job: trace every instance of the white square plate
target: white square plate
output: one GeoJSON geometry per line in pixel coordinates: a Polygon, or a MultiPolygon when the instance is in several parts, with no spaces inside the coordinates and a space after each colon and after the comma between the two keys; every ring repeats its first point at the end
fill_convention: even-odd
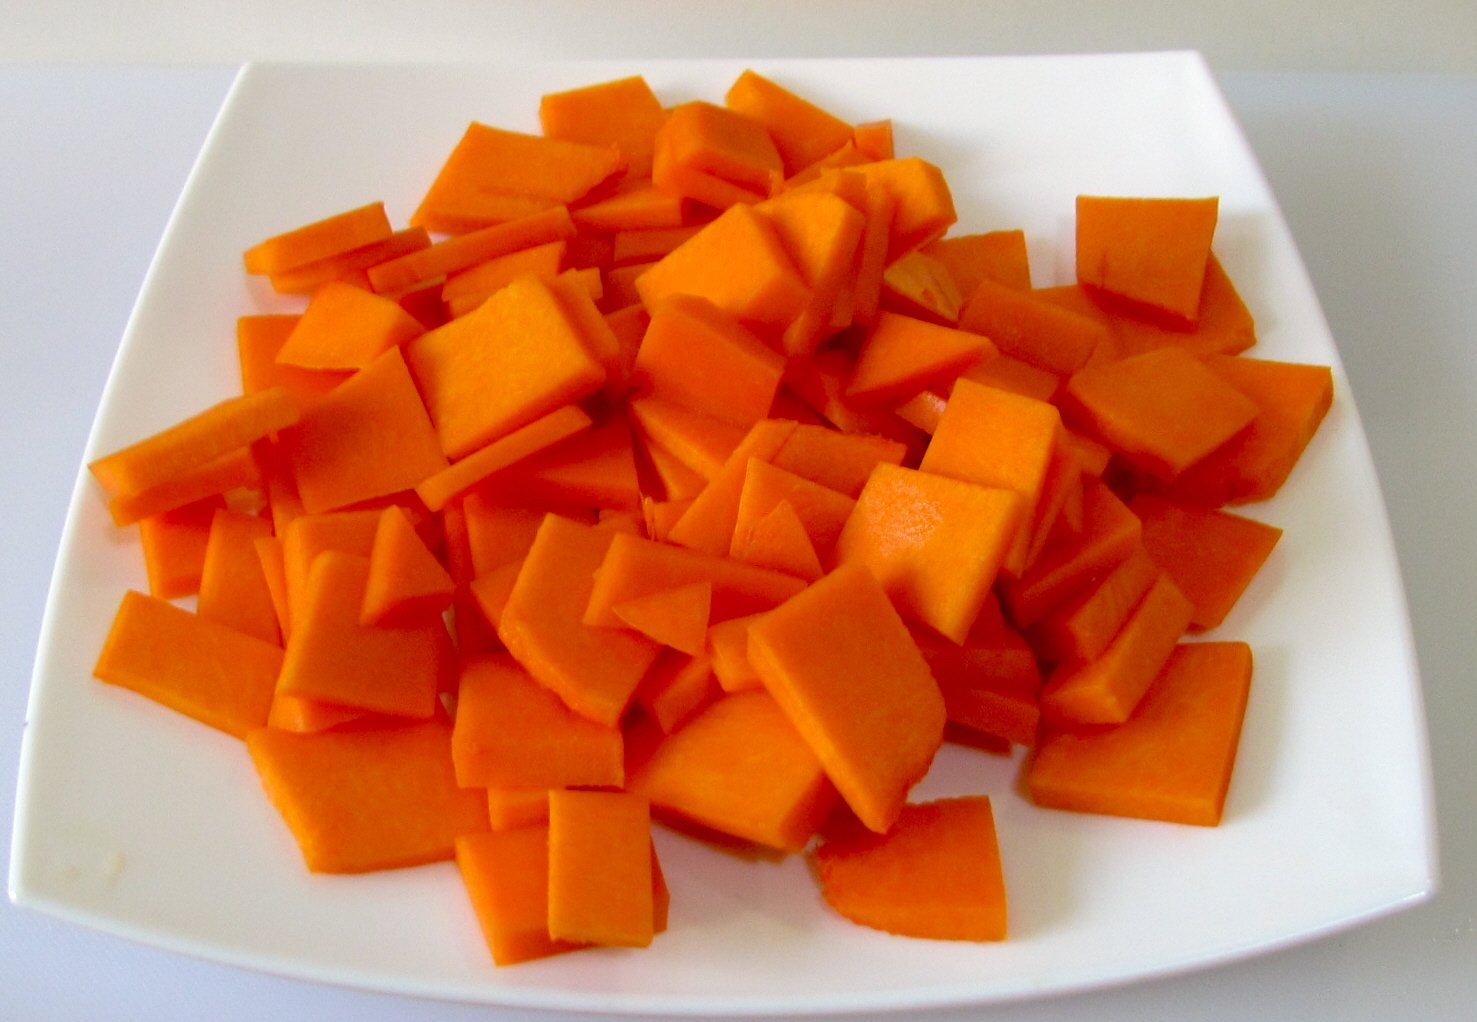
{"type": "MultiPolygon", "coordinates": [[[[145,584],[135,531],[113,529],[85,472],[79,474],[43,626],[25,734],[9,890],[17,903],[183,953],[314,980],[403,993],[520,1006],[653,1013],[849,1012],[1016,999],[1186,970],[1321,935],[1421,900],[1435,887],[1433,815],[1419,687],[1397,563],[1365,439],[1338,357],[1285,221],[1202,60],[1192,53],[996,59],[765,61],[752,66],[852,121],[892,117],[899,151],[939,163],[954,189],[962,231],[1025,228],[1037,285],[1071,279],[1073,198],[1079,193],[1221,196],[1216,248],[1260,324],[1258,356],[1333,365],[1337,402],[1282,495],[1247,512],[1286,529],[1285,537],[1219,635],[1249,640],[1257,657],[1251,702],[1223,826],[1207,829],[1036,810],[1013,790],[1020,760],[948,747],[916,796],[984,792],[994,796],[1010,901],[1011,940],[993,946],[896,939],[843,922],[824,907],[802,860],[747,862],[663,830],[656,838],[673,894],[671,927],[648,951],[590,951],[503,969],[492,967],[452,864],[358,877],[310,876],[238,742],[90,677],[93,662],[124,588],[145,584]]],[[[470,119],[533,132],[541,93],[641,72],[666,102],[720,98],[744,63],[679,61],[511,66],[248,66],[235,84],[172,219],[124,338],[88,446],[89,459],[195,412],[238,388],[233,323],[239,313],[295,309],[241,274],[240,251],[264,236],[378,198],[402,224],[470,119]]]]}

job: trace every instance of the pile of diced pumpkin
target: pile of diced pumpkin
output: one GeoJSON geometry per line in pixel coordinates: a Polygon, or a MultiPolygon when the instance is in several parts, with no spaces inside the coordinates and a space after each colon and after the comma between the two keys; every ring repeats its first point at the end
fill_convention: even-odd
{"type": "Polygon", "coordinates": [[[243,393],[90,464],[115,522],[138,528],[151,591],[126,593],[95,673],[241,738],[311,871],[352,873],[455,859],[495,961],[505,964],[587,946],[645,946],[666,925],[669,894],[650,834],[653,818],[698,839],[812,855],[825,899],[845,917],[899,934],[979,941],[1006,936],[1005,889],[989,792],[909,801],[945,740],[997,753],[1026,745],[1024,788],[1039,806],[1205,825],[1220,821],[1250,683],[1251,651],[1237,640],[1185,641],[1221,622],[1279,539],[1279,529],[1227,510],[1277,493],[1331,403],[1329,369],[1251,358],[1254,322],[1213,252],[1215,197],[1076,196],[1076,283],[1033,288],[1022,230],[960,231],[942,169],[894,149],[890,122],[848,123],[759,74],[745,71],[722,101],[664,106],[640,76],[543,96],[539,136],[472,123],[400,230],[377,202],[276,234],[245,252],[245,270],[304,300],[301,315],[243,315],[237,324],[243,393]]]}

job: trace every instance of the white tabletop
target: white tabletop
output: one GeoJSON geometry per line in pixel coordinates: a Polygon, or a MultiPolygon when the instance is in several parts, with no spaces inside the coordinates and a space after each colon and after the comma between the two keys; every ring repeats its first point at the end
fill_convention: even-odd
{"type": "MultiPolygon", "coordinates": [[[[1469,736],[1477,715],[1477,633],[1472,614],[1477,545],[1471,509],[1477,505],[1477,286],[1471,245],[1477,230],[1477,79],[1391,75],[1227,74],[1221,80],[1286,212],[1338,341],[1373,450],[1402,561],[1427,703],[1440,828],[1442,890],[1429,903],[1349,932],[1251,961],[1103,992],[992,1009],[997,1020],[1281,1019],[1402,1021],[1471,1018],[1477,1001],[1477,824],[1477,756],[1469,736]]],[[[0,820],[10,817],[26,692],[53,557],[87,431],[119,337],[173,203],[235,71],[226,67],[46,67],[0,66],[0,400],[9,540],[0,546],[0,656],[10,681],[0,692],[0,820]]],[[[514,1019],[527,1015],[320,987],[168,955],[5,905],[0,905],[0,1017],[20,1019],[253,1019],[514,1019]]],[[[957,1012],[927,1014],[930,1020],[973,1017],[957,1012]]],[[[8,859],[9,827],[0,832],[8,859]]]]}

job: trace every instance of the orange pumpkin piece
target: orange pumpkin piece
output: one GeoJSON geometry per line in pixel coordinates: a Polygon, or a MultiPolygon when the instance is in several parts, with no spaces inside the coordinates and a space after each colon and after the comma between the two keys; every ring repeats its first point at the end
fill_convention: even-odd
{"type": "Polygon", "coordinates": [[[1209,506],[1249,503],[1269,499],[1281,489],[1330,408],[1333,396],[1332,371],[1327,367],[1214,354],[1206,360],[1207,368],[1253,401],[1258,409],[1248,428],[1177,477],[1172,483],[1156,488],[1175,500],[1209,506]]]}
{"type": "Polygon", "coordinates": [[[1050,610],[1029,630],[1033,646],[1045,660],[1055,663],[1088,661],[1099,656],[1116,636],[1157,578],[1160,569],[1141,544],[1123,561],[1083,591],[1050,610]]]}
{"type": "Polygon", "coordinates": [[[1097,348],[1110,342],[1110,331],[1097,319],[1065,308],[1037,293],[984,278],[977,285],[966,302],[959,319],[959,327],[988,336],[1001,352],[1061,376],[1076,372],[1084,366],[1097,348]]]}
{"type": "Polygon", "coordinates": [[[113,497],[107,501],[107,510],[114,524],[120,526],[130,525],[192,503],[244,489],[258,489],[262,483],[260,467],[251,447],[239,447],[205,464],[184,470],[171,478],[146,489],[113,497]]]}
{"type": "Polygon", "coordinates": [[[753,119],[765,127],[782,159],[786,176],[806,167],[851,141],[853,130],[851,126],[818,106],[751,70],[744,70],[731,86],[723,98],[726,106],[753,119]]]}
{"type": "Polygon", "coordinates": [[[1194,606],[1190,624],[1195,629],[1214,628],[1223,621],[1281,538],[1281,528],[1221,510],[1180,506],[1149,494],[1138,494],[1128,505],[1143,523],[1143,542],[1149,557],[1171,577],[1194,606]]]}
{"type": "Polygon", "coordinates": [[[595,145],[616,145],[623,159],[628,179],[647,177],[651,171],[654,137],[667,116],[659,100],[641,75],[622,78],[543,95],[538,110],[542,133],[547,137],[595,145]]]}
{"type": "Polygon", "coordinates": [[[430,512],[440,511],[450,501],[484,482],[494,475],[591,427],[594,421],[578,405],[564,405],[502,436],[416,484],[415,491],[430,512]]]}
{"type": "Polygon", "coordinates": [[[269,277],[273,290],[282,294],[310,295],[331,281],[339,281],[370,289],[367,272],[369,268],[431,245],[429,233],[422,227],[408,227],[397,231],[384,239],[273,274],[269,277]]]}
{"type": "Polygon", "coordinates": [[[946,713],[941,695],[918,648],[880,583],[860,564],[845,564],[755,622],[749,629],[749,658],[764,684],[814,750],[843,798],[866,826],[881,833],[894,822],[910,787],[925,774],[941,743],[946,713]]]}
{"type": "Polygon", "coordinates": [[[548,824],[548,788],[503,788],[489,787],[487,791],[489,829],[499,831],[532,824],[548,824]]]}
{"type": "Polygon", "coordinates": [[[595,576],[613,543],[627,537],[550,514],[544,518],[503,610],[497,632],[509,651],[529,673],[557,694],[573,711],[609,727],[620,720],[642,676],[656,659],[661,647],[643,636],[624,629],[591,627],[583,621],[595,582],[595,576]]]}
{"type": "Polygon", "coordinates": [[[583,617],[586,624],[618,629],[624,624],[614,608],[628,601],[699,582],[711,584],[711,618],[714,622],[770,609],[804,588],[804,583],[790,576],[729,559],[628,534],[615,535],[599,565],[583,617]]]}
{"type": "Polygon", "coordinates": [[[792,420],[764,419],[754,424],[729,455],[718,472],[673,525],[667,537],[669,542],[715,555],[725,555],[730,548],[748,464],[751,459],[771,460],[798,427],[792,420]]]}
{"type": "Polygon", "coordinates": [[[361,624],[361,609],[370,573],[370,559],[337,551],[326,551],[313,561],[301,606],[294,608],[293,623],[277,688],[279,693],[395,716],[426,719],[434,714],[443,674],[451,668],[452,649],[442,620],[401,627],[367,627],[361,624]]]}
{"type": "Polygon", "coordinates": [[[1215,827],[1222,819],[1251,682],[1252,656],[1249,646],[1238,641],[1178,644],[1131,717],[1117,727],[1049,732],[1039,743],[1025,773],[1026,787],[1034,803],[1045,807],[1215,827]]]}
{"type": "Polygon", "coordinates": [[[629,792],[552,790],[549,794],[548,932],[551,938],[609,946],[646,947],[654,935],[653,866],[649,806],[644,799],[629,792]]]}
{"type": "Polygon", "coordinates": [[[972,736],[992,736],[1024,747],[1034,744],[1040,717],[1038,698],[1043,679],[1035,653],[1019,632],[1004,619],[997,599],[988,598],[963,642],[958,644],[921,629],[915,633],[921,651],[940,688],[950,725],[967,729],[972,736]]]}
{"type": "Polygon", "coordinates": [[[487,830],[485,799],[482,793],[456,787],[451,764],[449,727],[437,721],[301,735],[264,727],[248,734],[246,743],[267,794],[288,825],[312,873],[358,873],[451,860],[458,837],[487,830]]]}
{"type": "Polygon", "coordinates": [[[631,789],[649,800],[655,814],[704,827],[730,838],[791,852],[802,851],[836,802],[836,792],[815,753],[771,696],[761,690],[723,696],[662,741],[631,782],[631,789]]]}
{"type": "Polygon", "coordinates": [[[269,585],[256,549],[256,540],[273,535],[270,520],[218,507],[212,517],[201,570],[197,610],[202,617],[222,623],[268,642],[281,645],[281,633],[269,585]]]}
{"type": "Polygon", "coordinates": [[[665,299],[650,309],[650,321],[635,359],[634,382],[645,393],[744,429],[766,416],[774,400],[784,368],[784,359],[731,317],[704,298],[678,294],[665,299]]]}
{"type": "Polygon", "coordinates": [[[123,597],[92,673],[100,681],[126,688],[228,734],[243,738],[253,729],[265,725],[283,655],[281,647],[201,617],[160,598],[129,590],[123,597]]]}
{"type": "Polygon", "coordinates": [[[1066,386],[1065,399],[1069,415],[1091,435],[1101,439],[1141,471],[1157,479],[1170,480],[1229,441],[1256,419],[1258,405],[1205,366],[1202,361],[1180,348],[1167,347],[1095,365],[1073,376],[1066,386]]]}
{"type": "Polygon", "coordinates": [[[737,557],[737,550],[750,544],[754,527],[781,503],[786,503],[799,520],[816,556],[829,563],[836,542],[854,509],[856,501],[842,493],[759,459],[751,459],[746,469],[729,554],[737,557]]]}
{"type": "Polygon", "coordinates": [[[533,277],[521,277],[495,293],[476,310],[422,336],[406,347],[406,358],[446,456],[455,460],[567,404],[574,403],[596,392],[606,382],[606,372],[550,285],[533,277]]]}
{"type": "Polygon", "coordinates": [[[859,829],[827,839],[812,852],[823,896],[836,911],[852,921],[894,934],[923,938],[985,942],[1007,938],[1007,904],[1001,859],[990,799],[985,796],[966,796],[905,805],[892,829],[882,836],[859,829]]]}
{"type": "Polygon", "coordinates": [[[295,480],[306,513],[329,511],[410,489],[447,465],[400,348],[391,348],[306,411],[299,422],[282,432],[280,446],[295,480]]]}
{"type": "Polygon", "coordinates": [[[882,311],[864,340],[845,391],[847,399],[865,402],[896,404],[935,384],[952,380],[972,365],[985,361],[997,352],[988,339],[975,334],[889,311],[882,311]]]}
{"type": "Polygon", "coordinates": [[[410,220],[411,226],[423,226],[433,232],[458,234],[504,222],[578,200],[623,169],[623,157],[617,145],[591,145],[510,131],[472,122],[453,149],[410,220]]]}
{"type": "Polygon", "coordinates": [[[635,512],[640,509],[642,497],[630,424],[623,415],[612,415],[602,424],[585,430],[524,458],[500,473],[495,488],[514,499],[571,513],[590,510],[635,512]]]}
{"type": "Polygon", "coordinates": [[[958,320],[964,296],[947,267],[940,261],[919,249],[905,254],[884,266],[882,278],[882,305],[903,314],[947,326],[954,326],[958,320]]]}
{"type": "Polygon", "coordinates": [[[889,235],[887,258],[889,262],[942,236],[958,218],[947,182],[938,167],[916,156],[864,163],[855,168],[869,183],[887,191],[896,204],[889,235]]]}
{"type": "MultiPolygon", "coordinates": [[[[607,232],[680,227],[693,219],[690,210],[693,204],[685,197],[674,191],[654,185],[648,178],[628,178],[629,186],[621,188],[614,194],[571,209],[571,216],[581,230],[607,232]]],[[[611,261],[608,256],[593,260],[593,264],[607,264],[611,261]]]]}
{"type": "Polygon", "coordinates": [[[673,108],[654,138],[652,179],[655,184],[720,209],[737,203],[756,201],[769,195],[783,175],[782,160],[763,124],[733,110],[703,101],[688,101],[673,108]]]}
{"type": "Polygon", "coordinates": [[[447,275],[440,287],[440,295],[453,318],[473,310],[494,293],[522,275],[531,275],[550,281],[565,268],[569,241],[560,239],[527,247],[492,257],[447,275]]]}
{"type": "Polygon", "coordinates": [[[422,539],[407,513],[399,506],[390,506],[381,513],[369,558],[369,570],[361,612],[361,623],[368,626],[406,624],[437,617],[449,607],[455,588],[453,580],[422,539]]]}
{"type": "Polygon", "coordinates": [[[781,499],[774,506],[747,525],[736,527],[731,553],[735,559],[786,573],[807,581],[817,580],[824,572],[819,556],[805,524],[789,499],[781,499]]]}
{"type": "Polygon", "coordinates": [[[422,325],[394,301],[347,283],[330,281],[314,292],[306,309],[276,356],[280,364],[320,370],[355,370],[363,368],[392,347],[398,347],[424,333],[422,325]]]}
{"type": "Polygon", "coordinates": [[[587,719],[569,709],[556,694],[540,684],[505,653],[465,658],[460,674],[457,714],[450,745],[457,783],[465,788],[549,788],[583,785],[621,785],[624,781],[623,742],[619,728],[587,719]]]}
{"type": "Polygon", "coordinates": [[[308,369],[277,363],[276,356],[300,319],[300,315],[248,315],[237,318],[237,342],[243,394],[252,394],[279,386],[285,389],[299,407],[306,407],[335,387],[350,375],[348,371],[324,371],[308,369]]]}
{"type": "Polygon", "coordinates": [[[858,496],[875,468],[879,464],[901,465],[907,454],[907,447],[899,441],[876,435],[839,433],[823,426],[801,423],[790,431],[776,453],[769,459],[775,467],[795,474],[853,498],[858,496]]]}
{"type": "Polygon", "coordinates": [[[281,534],[285,592],[289,621],[295,616],[306,597],[309,572],[320,554],[329,550],[335,550],[369,559],[379,521],[380,511],[371,508],[300,516],[293,520],[281,534]]]}
{"type": "Polygon", "coordinates": [[[1041,704],[1046,720],[1071,724],[1117,724],[1127,719],[1150,685],[1190,623],[1194,607],[1168,575],[1161,572],[1104,652],[1090,661],[1060,665],[1052,671],[1041,694],[1041,704]]]}
{"type": "Polygon", "coordinates": [[[743,439],[750,423],[741,427],[708,414],[700,408],[692,408],[657,396],[630,398],[626,409],[654,461],[663,454],[673,457],[684,467],[705,481],[715,477],[743,439]],[[654,453],[653,448],[659,449],[661,454],[654,453]]]}
{"type": "Polygon", "coordinates": [[[375,202],[321,219],[268,238],[248,248],[242,256],[247,274],[267,275],[279,273],[388,238],[393,232],[382,202],[375,202]]]}
{"type": "MultiPolygon", "coordinates": [[[[768,219],[810,293],[804,308],[780,331],[779,348],[789,356],[812,353],[828,336],[851,320],[842,312],[851,294],[848,277],[856,264],[856,253],[865,231],[865,215],[841,194],[817,190],[790,191],[759,204],[755,209],[768,219]]],[[[837,176],[833,179],[839,183],[850,179],[837,176]]]]}
{"type": "Polygon", "coordinates": [[[1084,195],[1076,199],[1076,269],[1078,281],[1136,306],[1147,307],[1178,323],[1194,324],[1199,310],[1201,294],[1218,216],[1218,198],[1148,198],[1084,195]]]}
{"type": "Polygon", "coordinates": [[[901,615],[926,624],[956,642],[963,642],[987,597],[1020,523],[1023,501],[1013,492],[899,466],[881,465],[874,470],[836,544],[837,564],[863,564],[878,580],[901,615]]]}
{"type": "Polygon", "coordinates": [[[718,686],[713,673],[711,659],[705,651],[691,656],[671,649],[664,651],[637,687],[633,701],[668,735],[718,695],[718,686]]]}
{"type": "Polygon", "coordinates": [[[201,586],[214,514],[225,505],[219,495],[211,497],[149,516],[138,522],[140,543],[150,594],[163,599],[172,599],[195,594],[201,586]]]}
{"type": "Polygon", "coordinates": [[[962,296],[973,296],[980,281],[987,278],[1023,290],[1032,287],[1024,230],[1016,229],[945,237],[924,246],[920,251],[943,264],[950,274],[962,296]]]}
{"type": "Polygon", "coordinates": [[[690,655],[696,655],[704,649],[712,600],[712,583],[705,580],[658,591],[613,604],[611,610],[622,622],[660,644],[690,655]]]}
{"type": "Polygon", "coordinates": [[[1020,516],[1001,567],[1009,575],[1017,577],[1026,566],[1032,538],[1032,526],[1045,493],[1052,460],[1062,442],[1063,429],[1059,412],[1054,405],[959,379],[956,383],[919,466],[922,470],[984,486],[1009,490],[1021,496],[1020,516]]]}
{"type": "Polygon", "coordinates": [[[455,841],[455,861],[494,963],[500,966],[515,964],[576,950],[587,945],[550,938],[548,929],[549,829],[546,822],[462,836],[455,841]]]}
{"type": "MultiPolygon", "coordinates": [[[[110,498],[117,499],[144,494],[165,486],[195,470],[218,464],[221,459],[296,422],[299,415],[297,404],[284,388],[276,388],[226,399],[170,427],[89,463],[89,471],[110,498]]],[[[154,513],[220,491],[209,491],[145,513],[154,513]]]]}
{"type": "Polygon", "coordinates": [[[749,206],[741,204],[728,209],[682,245],[640,273],[634,284],[646,309],[652,310],[665,298],[679,292],[703,297],[741,322],[781,330],[803,311],[811,293],[768,219],[749,206]]]}

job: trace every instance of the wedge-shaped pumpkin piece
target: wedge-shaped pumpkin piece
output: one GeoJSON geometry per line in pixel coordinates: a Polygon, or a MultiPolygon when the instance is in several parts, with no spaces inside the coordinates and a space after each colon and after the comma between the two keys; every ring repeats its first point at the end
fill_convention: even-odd
{"type": "Polygon", "coordinates": [[[749,658],[764,684],[814,750],[846,802],[866,826],[881,833],[893,824],[911,786],[925,774],[942,740],[945,710],[940,692],[916,644],[881,585],[864,566],[847,563],[754,623],[749,630],[749,658]]]}
{"type": "Polygon", "coordinates": [[[651,318],[635,360],[634,384],[645,393],[745,429],[768,414],[785,368],[783,358],[752,333],[705,298],[680,294],[669,296],[651,309],[651,318]]]}
{"type": "Polygon", "coordinates": [[[966,796],[906,805],[889,832],[881,836],[859,829],[823,841],[813,853],[823,897],[838,913],[855,922],[898,935],[945,940],[1000,941],[1007,936],[1007,899],[999,848],[990,799],[985,796],[966,796]]]}
{"type": "Polygon", "coordinates": [[[874,470],[836,544],[837,564],[862,564],[881,584],[900,614],[929,626],[956,642],[963,642],[987,598],[1010,544],[1019,530],[1023,499],[1015,492],[898,466],[882,465],[874,470]]]}
{"type": "Polygon", "coordinates": [[[851,126],[819,106],[751,70],[744,70],[725,94],[725,105],[764,125],[782,158],[786,176],[793,174],[851,141],[853,130],[851,126]]]}
{"type": "Polygon", "coordinates": [[[811,294],[768,219],[745,204],[728,209],[681,246],[650,266],[636,278],[636,287],[647,310],[653,309],[667,296],[682,292],[703,297],[739,321],[780,331],[801,312],[811,294]]]}
{"type": "Polygon", "coordinates": [[[309,514],[329,511],[408,490],[448,465],[399,347],[385,352],[306,411],[300,421],[282,432],[279,445],[295,480],[304,510],[309,514]]]}
{"type": "Polygon", "coordinates": [[[202,617],[217,621],[271,643],[281,645],[281,634],[268,583],[256,550],[255,540],[273,535],[270,520],[219,507],[212,516],[201,572],[197,608],[202,617]]]}
{"type": "Polygon", "coordinates": [[[458,459],[529,422],[598,391],[605,382],[607,373],[549,285],[533,277],[522,277],[500,290],[474,311],[424,335],[407,347],[406,356],[446,456],[458,459]]]}
{"type": "Polygon", "coordinates": [[[1117,727],[1055,731],[1043,736],[1025,773],[1025,785],[1035,804],[1054,808],[1208,826],[1218,825],[1223,815],[1251,681],[1252,657],[1250,647],[1238,641],[1179,644],[1131,717],[1117,727]]]}
{"type": "Polygon", "coordinates": [[[1118,724],[1128,719],[1190,623],[1194,607],[1167,574],[1161,573],[1105,650],[1089,662],[1062,664],[1052,671],[1041,694],[1042,713],[1050,722],[1070,724],[1118,724]]]}
{"type": "Polygon", "coordinates": [[[1078,281],[1135,305],[1147,307],[1177,322],[1195,322],[1218,216],[1218,198],[1134,197],[1083,195],[1076,199],[1076,268],[1078,281]]]}
{"type": "Polygon", "coordinates": [[[933,385],[952,380],[970,366],[985,361],[997,353],[993,343],[979,335],[893,312],[883,311],[866,336],[846,388],[846,397],[856,401],[896,404],[933,385]]]}
{"type": "Polygon", "coordinates": [[[396,302],[350,284],[332,281],[318,289],[276,357],[278,363],[318,370],[360,370],[390,348],[400,346],[423,333],[423,326],[396,302]]]}
{"type": "Polygon", "coordinates": [[[716,555],[726,554],[730,547],[748,464],[751,459],[768,460],[773,458],[797,428],[797,422],[778,419],[765,419],[753,425],[729,455],[719,471],[696,497],[670,530],[668,540],[672,543],[716,555]]]}
{"type": "Polygon", "coordinates": [[[551,938],[610,946],[647,947],[654,936],[653,867],[649,806],[645,799],[629,792],[556,790],[549,793],[548,929],[551,938]]]}
{"type": "Polygon", "coordinates": [[[449,273],[440,287],[440,294],[452,317],[463,315],[473,310],[494,293],[521,276],[530,275],[550,281],[565,268],[569,243],[562,239],[534,245],[485,259],[464,269],[449,273]]]}
{"type": "Polygon", "coordinates": [[[450,639],[441,619],[398,628],[361,625],[361,612],[371,567],[367,558],[329,550],[313,561],[301,606],[295,609],[277,692],[379,713],[421,719],[432,717],[444,676],[452,668],[450,639]]]}
{"type": "Polygon", "coordinates": [[[836,792],[814,752],[772,697],[761,690],[721,697],[664,740],[633,779],[632,789],[648,798],[655,813],[695,824],[735,839],[793,852],[803,849],[836,803],[836,792]]]}
{"type": "Polygon", "coordinates": [[[612,612],[625,624],[661,644],[692,656],[702,652],[706,639],[712,600],[712,582],[703,580],[619,602],[611,607],[612,612]]]}
{"type": "Polygon", "coordinates": [[[522,667],[557,694],[572,710],[597,722],[613,727],[620,719],[643,675],[655,660],[661,646],[626,629],[593,627],[583,622],[598,572],[611,545],[625,537],[550,514],[543,520],[499,620],[498,635],[522,667]]]}
{"type": "Polygon", "coordinates": [[[752,529],[782,502],[788,504],[801,523],[815,553],[825,563],[829,563],[836,542],[854,509],[856,501],[849,496],[759,459],[751,459],[746,470],[730,551],[730,556],[738,556],[738,550],[750,543],[752,529]]]}
{"type": "Polygon", "coordinates": [[[431,245],[429,233],[422,227],[408,227],[396,231],[384,239],[270,275],[270,282],[274,291],[285,294],[311,295],[329,282],[338,281],[370,289],[366,272],[369,268],[431,245]]]}
{"type": "Polygon", "coordinates": [[[460,676],[457,715],[452,738],[452,754],[458,783],[465,788],[550,788],[570,786],[622,785],[624,779],[622,735],[617,727],[598,723],[572,712],[554,693],[539,683],[508,655],[494,654],[465,659],[460,676]]]}
{"type": "Polygon", "coordinates": [[[381,201],[358,207],[297,227],[254,244],[243,253],[245,271],[250,274],[275,274],[385,239],[392,234],[392,228],[381,201]]]}
{"type": "Polygon", "coordinates": [[[1334,392],[1330,367],[1215,354],[1206,360],[1207,368],[1256,403],[1257,413],[1248,428],[1180,475],[1171,484],[1155,487],[1173,499],[1208,506],[1249,503],[1271,498],[1281,489],[1329,410],[1334,392]]]}
{"type": "Polygon", "coordinates": [[[246,743],[267,794],[295,837],[309,870],[318,873],[356,873],[450,860],[458,837],[487,830],[485,795],[456,786],[451,763],[450,728],[438,721],[300,735],[263,727],[248,734],[246,743]]]}
{"type": "Polygon", "coordinates": [[[1018,576],[1025,566],[1030,552],[1031,527],[1045,491],[1052,459],[1062,442],[1063,430],[1059,411],[1053,405],[959,379],[954,385],[947,405],[919,466],[925,471],[1016,493],[1021,497],[1021,515],[1002,566],[1010,576],[1018,576]]]}
{"type": "Polygon", "coordinates": [[[736,528],[731,554],[735,559],[786,573],[807,581],[816,581],[824,572],[821,561],[806,525],[789,499],[780,499],[774,506],[752,521],[736,528]]]}
{"type": "Polygon", "coordinates": [[[381,513],[371,550],[369,569],[361,612],[361,622],[364,626],[408,624],[437,617],[450,606],[456,586],[446,569],[425,544],[407,513],[399,506],[390,506],[381,513]]]}
{"type": "Polygon", "coordinates": [[[1257,417],[1258,405],[1183,349],[1168,347],[1095,365],[1071,377],[1064,396],[1069,416],[1091,435],[1109,445],[1137,469],[1157,479],[1171,480],[1236,436],[1257,417]]]}
{"type": "Polygon", "coordinates": [[[635,512],[640,509],[642,497],[630,424],[623,415],[612,415],[602,424],[583,431],[520,460],[500,474],[495,485],[497,491],[526,503],[570,511],[596,509],[635,512]]]}
{"type": "Polygon", "coordinates": [[[622,155],[615,145],[593,145],[514,132],[473,122],[453,149],[409,222],[436,232],[459,233],[516,218],[510,211],[531,213],[540,208],[571,204],[623,169],[622,155]]]}
{"type": "Polygon", "coordinates": [[[1221,510],[1180,506],[1149,494],[1139,494],[1128,505],[1143,523],[1143,543],[1150,558],[1174,580],[1194,606],[1190,624],[1195,629],[1214,628],[1222,622],[1280,540],[1283,530],[1269,524],[1221,510]]]}
{"type": "Polygon", "coordinates": [[[766,610],[779,604],[804,588],[804,583],[788,575],[714,555],[654,541],[636,535],[620,534],[613,538],[596,574],[583,619],[589,625],[619,628],[624,624],[615,608],[623,603],[694,583],[706,583],[711,586],[711,618],[715,622],[766,610]]]}
{"type": "Polygon", "coordinates": [[[659,99],[642,76],[629,76],[613,80],[547,94],[540,99],[539,118],[542,131],[546,137],[600,146],[615,145],[621,153],[628,178],[642,178],[650,175],[655,133],[665,121],[666,114],[659,99]]]}
{"type": "Polygon", "coordinates": [[[219,623],[201,617],[160,598],[130,590],[125,593],[93,670],[96,679],[126,688],[224,732],[243,739],[251,729],[265,725],[282,659],[282,648],[219,623]]]}

